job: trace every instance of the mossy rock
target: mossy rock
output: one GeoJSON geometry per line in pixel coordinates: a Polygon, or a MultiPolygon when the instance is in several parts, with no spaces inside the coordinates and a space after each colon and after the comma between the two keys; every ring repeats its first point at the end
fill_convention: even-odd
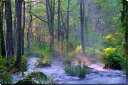
{"type": "Polygon", "coordinates": [[[22,79],[24,80],[20,80],[15,84],[18,85],[27,85],[32,84],[36,84],[33,80],[27,79],[22,79]]]}
{"type": "Polygon", "coordinates": [[[31,74],[26,77],[29,78],[36,78],[34,79],[41,78],[42,80],[46,80],[47,78],[46,74],[45,74],[41,72],[32,72],[31,74]]]}

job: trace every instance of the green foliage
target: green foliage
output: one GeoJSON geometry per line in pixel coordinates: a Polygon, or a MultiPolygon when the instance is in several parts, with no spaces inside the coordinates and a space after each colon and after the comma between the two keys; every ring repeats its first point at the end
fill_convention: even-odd
{"type": "Polygon", "coordinates": [[[43,59],[41,58],[37,60],[38,62],[37,68],[38,67],[44,67],[51,66],[51,62],[48,56],[45,56],[43,59]]]}
{"type": "Polygon", "coordinates": [[[117,45],[120,46],[122,45],[124,41],[123,42],[123,37],[124,37],[122,33],[121,32],[117,32],[113,34],[108,34],[108,35],[104,37],[104,46],[107,47],[114,47],[114,49],[117,45]]]}
{"type": "Polygon", "coordinates": [[[71,65],[72,61],[71,63],[71,59],[67,58],[65,58],[63,62],[63,64],[67,66],[67,65],[71,65]]]}
{"type": "Polygon", "coordinates": [[[128,76],[128,58],[127,57],[123,57],[123,62],[122,60],[121,65],[123,69],[126,73],[128,76]]]}
{"type": "Polygon", "coordinates": [[[12,75],[9,73],[5,71],[0,71],[0,84],[11,84],[12,82],[12,75]]]}
{"type": "Polygon", "coordinates": [[[51,84],[49,85],[54,84],[55,84],[59,81],[55,79],[57,78],[54,77],[54,75],[46,76],[47,75],[41,72],[32,72],[31,74],[26,76],[27,81],[28,80],[32,80],[34,77],[34,81],[35,79],[38,83],[39,84],[51,84]]]}
{"type": "Polygon", "coordinates": [[[26,71],[28,66],[27,60],[26,56],[22,56],[21,61],[21,68],[20,66],[21,70],[22,71],[26,71]]]}
{"type": "Polygon", "coordinates": [[[33,45],[32,49],[31,49],[28,51],[26,51],[25,56],[29,56],[33,55],[38,56],[49,56],[50,58],[51,54],[50,49],[50,45],[47,43],[41,43],[34,41],[33,40],[33,45]]]}
{"type": "Polygon", "coordinates": [[[81,78],[84,78],[86,74],[90,72],[91,71],[87,68],[79,66],[72,66],[68,65],[70,66],[66,66],[64,69],[66,73],[72,76],[77,76],[81,78]]]}
{"type": "Polygon", "coordinates": [[[56,79],[54,75],[51,75],[47,77],[47,80],[45,84],[51,84],[49,85],[57,84],[58,80],[56,79]]]}
{"type": "Polygon", "coordinates": [[[85,51],[88,56],[92,58],[96,57],[100,55],[99,53],[99,49],[92,48],[88,47],[86,47],[85,51]]]}
{"type": "Polygon", "coordinates": [[[22,79],[24,80],[20,80],[15,84],[18,85],[27,85],[36,84],[33,80],[27,79],[22,79]]]}
{"type": "Polygon", "coordinates": [[[26,76],[26,78],[33,78],[37,79],[46,80],[47,78],[47,77],[44,73],[40,72],[32,72],[31,74],[26,76]]]}
{"type": "Polygon", "coordinates": [[[102,42],[103,44],[103,39],[102,35],[97,32],[92,32],[94,31],[87,33],[86,37],[84,38],[86,38],[85,43],[86,46],[91,48],[100,49],[101,47],[102,45],[103,47],[102,42]]]}
{"type": "Polygon", "coordinates": [[[106,48],[105,50],[104,48],[103,54],[102,52],[104,63],[105,61],[105,68],[119,69],[122,69],[121,64],[122,60],[123,62],[123,57],[120,56],[120,54],[118,54],[116,48],[106,48]]]}
{"type": "MultiPolygon", "coordinates": [[[[28,63],[27,63],[27,57],[26,56],[23,56],[21,58],[20,70],[19,71],[26,71],[28,66],[28,63]]],[[[16,56],[13,57],[13,59],[9,65],[9,69],[11,69],[13,73],[14,72],[14,73],[18,71],[18,69],[15,67],[16,56]],[[14,70],[14,71],[13,71],[14,70]]]]}
{"type": "Polygon", "coordinates": [[[7,59],[1,56],[0,57],[0,66],[5,66],[7,63],[7,59]]]}

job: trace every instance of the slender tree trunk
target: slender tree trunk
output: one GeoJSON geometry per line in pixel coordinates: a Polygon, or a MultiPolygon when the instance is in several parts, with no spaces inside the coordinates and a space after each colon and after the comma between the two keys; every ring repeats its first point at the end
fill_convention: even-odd
{"type": "MultiPolygon", "coordinates": [[[[16,53],[17,49],[16,50],[17,46],[17,40],[16,42],[17,38],[16,36],[17,34],[17,28],[16,30],[17,25],[16,27],[17,23],[16,12],[16,4],[15,6],[15,12],[14,16],[15,14],[14,19],[14,24],[13,37],[13,42],[14,54],[16,57],[16,53]]],[[[16,2],[16,0],[15,0],[15,4],[16,2]]]]}
{"type": "Polygon", "coordinates": [[[61,35],[60,37],[61,29],[61,22],[60,18],[61,14],[60,8],[61,2],[62,1],[58,0],[58,46],[59,56],[61,53],[61,35]]]}
{"type": "Polygon", "coordinates": [[[80,0],[80,19],[81,33],[81,40],[82,50],[82,54],[85,55],[85,48],[84,37],[85,39],[84,34],[84,28],[85,14],[85,7],[84,0],[80,0]]]}
{"type": "Polygon", "coordinates": [[[16,0],[16,10],[17,24],[17,56],[15,64],[16,68],[18,68],[19,71],[20,69],[21,60],[22,54],[22,50],[21,52],[22,48],[22,44],[21,42],[22,34],[22,22],[21,24],[22,20],[21,21],[22,14],[22,10],[21,12],[22,6],[22,0],[16,0]]]}
{"type": "Polygon", "coordinates": [[[66,56],[68,56],[69,46],[69,14],[70,4],[70,0],[68,0],[67,15],[66,20],[66,26],[67,24],[66,31],[66,56]]]}
{"type": "Polygon", "coordinates": [[[1,3],[0,6],[0,52],[1,56],[5,57],[6,56],[5,45],[4,37],[3,24],[3,1],[0,2],[1,3]]]}
{"type": "Polygon", "coordinates": [[[23,22],[22,35],[22,55],[24,55],[24,35],[25,23],[25,0],[23,2],[23,22]]]}
{"type": "Polygon", "coordinates": [[[5,9],[6,23],[6,27],[7,25],[6,30],[6,55],[9,60],[12,59],[13,55],[14,55],[13,48],[13,44],[12,31],[13,33],[12,26],[12,14],[11,5],[11,1],[9,0],[5,0],[5,9]]]}
{"type": "Polygon", "coordinates": [[[31,43],[30,39],[31,37],[31,33],[32,25],[33,17],[31,13],[31,2],[30,4],[29,13],[30,17],[29,26],[28,25],[27,38],[27,49],[28,51],[31,47],[31,43]]]}
{"type": "Polygon", "coordinates": [[[64,20],[62,13],[61,11],[61,20],[62,24],[61,35],[62,39],[61,40],[61,47],[62,45],[61,50],[63,50],[63,45],[65,37],[66,26],[66,22],[65,24],[63,20],[64,20]]]}

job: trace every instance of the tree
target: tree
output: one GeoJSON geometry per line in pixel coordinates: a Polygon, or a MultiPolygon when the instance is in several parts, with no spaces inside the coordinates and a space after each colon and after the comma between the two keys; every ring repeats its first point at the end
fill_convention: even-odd
{"type": "Polygon", "coordinates": [[[12,15],[11,2],[10,0],[5,0],[5,9],[6,23],[6,55],[9,60],[12,59],[14,54],[13,49],[13,44],[12,31],[13,33],[12,24],[12,15]]]}
{"type": "Polygon", "coordinates": [[[22,35],[22,19],[21,21],[22,14],[22,10],[21,12],[22,6],[22,2],[24,1],[20,0],[16,0],[15,2],[17,3],[15,3],[16,7],[16,11],[17,25],[17,29],[16,27],[17,31],[17,56],[15,64],[16,68],[18,68],[20,70],[21,59],[22,55],[22,45],[21,41],[22,35]]]}
{"type": "MultiPolygon", "coordinates": [[[[58,48],[59,52],[61,49],[60,45],[61,47],[61,40],[60,42],[61,38],[60,34],[61,32],[61,24],[60,17],[61,13],[60,8],[61,2],[62,1],[58,0],[58,48]]],[[[60,53],[59,54],[60,56],[60,53]]]]}
{"type": "Polygon", "coordinates": [[[53,51],[54,49],[54,22],[55,8],[55,0],[46,0],[46,6],[47,18],[47,22],[50,36],[50,47],[53,51]]]}
{"type": "Polygon", "coordinates": [[[3,24],[3,4],[4,4],[2,0],[0,3],[0,50],[1,56],[5,57],[6,56],[5,45],[4,37],[3,24]]]}
{"type": "Polygon", "coordinates": [[[22,33],[22,40],[21,38],[22,42],[22,55],[24,55],[24,35],[25,23],[25,0],[23,0],[23,20],[22,33]]]}
{"type": "Polygon", "coordinates": [[[123,10],[121,11],[122,17],[121,15],[121,20],[122,24],[125,29],[125,55],[128,56],[128,20],[127,22],[128,18],[128,1],[124,0],[122,0],[123,10]]]}
{"type": "Polygon", "coordinates": [[[27,33],[27,50],[29,50],[31,46],[31,44],[30,39],[32,35],[32,31],[31,33],[32,29],[32,25],[33,17],[31,12],[32,10],[32,5],[30,1],[29,6],[29,13],[30,19],[28,28],[27,33]]]}
{"type": "Polygon", "coordinates": [[[68,51],[69,47],[69,43],[68,45],[69,41],[69,14],[70,4],[70,0],[68,0],[67,15],[66,18],[66,56],[68,56],[68,52],[69,50],[68,51]]]}
{"type": "Polygon", "coordinates": [[[84,28],[85,14],[85,4],[84,0],[80,0],[80,20],[81,34],[81,38],[82,52],[84,56],[85,54],[85,50],[84,37],[85,39],[84,34],[84,28]]]}

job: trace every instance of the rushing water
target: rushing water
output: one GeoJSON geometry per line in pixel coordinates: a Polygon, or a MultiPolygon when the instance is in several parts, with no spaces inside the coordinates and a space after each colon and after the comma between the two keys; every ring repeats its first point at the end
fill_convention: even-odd
{"type": "MultiPolygon", "coordinates": [[[[94,68],[91,72],[91,73],[86,75],[86,77],[82,79],[78,77],[73,77],[66,74],[63,69],[64,69],[64,65],[63,65],[62,61],[56,61],[58,60],[53,61],[51,66],[49,67],[40,68],[36,68],[37,63],[38,65],[37,59],[39,58],[32,57],[28,58],[28,62],[29,64],[28,69],[25,73],[24,71],[25,75],[28,75],[29,73],[39,71],[44,73],[48,76],[52,75],[53,73],[54,75],[54,77],[58,80],[58,84],[126,84],[126,74],[125,76],[124,72],[117,70],[112,70],[102,69],[102,64],[98,63],[99,64],[94,64],[90,67],[94,68]]],[[[23,75],[20,73],[18,74],[13,74],[14,82],[15,83],[19,80],[24,78],[20,77],[23,75]]]]}

